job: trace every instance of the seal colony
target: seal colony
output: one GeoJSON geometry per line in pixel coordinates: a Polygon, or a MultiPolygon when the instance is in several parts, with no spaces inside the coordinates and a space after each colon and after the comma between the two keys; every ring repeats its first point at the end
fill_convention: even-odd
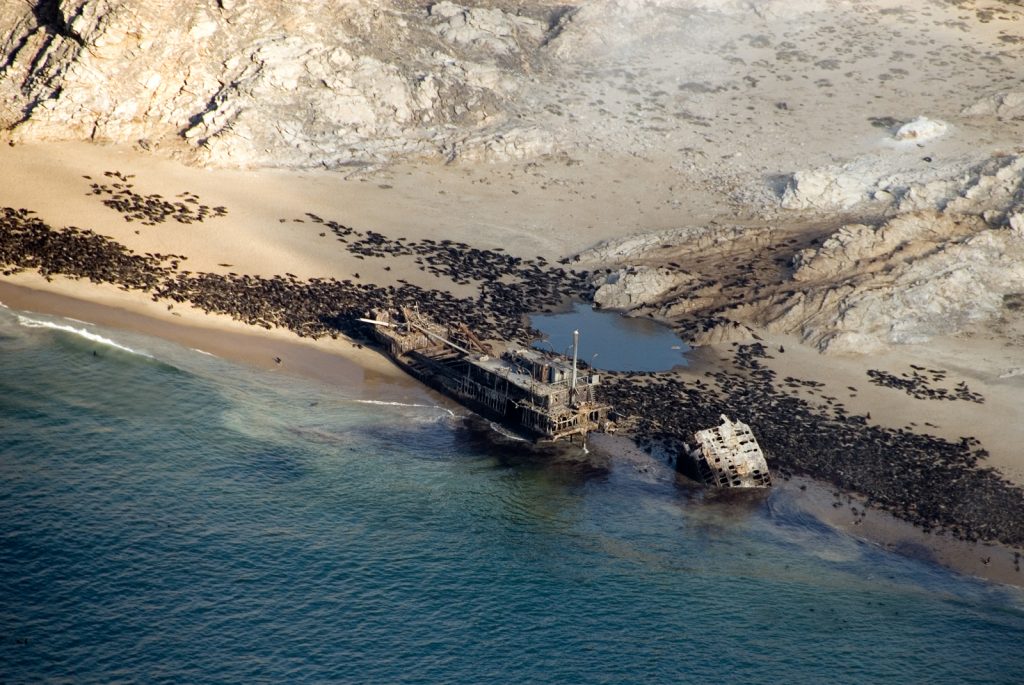
{"type": "MultiPolygon", "coordinates": [[[[525,315],[562,306],[571,299],[591,300],[593,293],[593,273],[567,268],[569,259],[516,257],[498,249],[482,249],[461,241],[396,238],[310,213],[285,221],[310,223],[321,229],[320,238],[365,261],[392,264],[409,259],[418,271],[449,281],[450,287],[427,288],[402,278],[387,286],[366,282],[355,272],[348,278],[299,278],[293,274],[268,276],[188,270],[186,256],[167,253],[137,253],[117,241],[84,228],[52,226],[28,209],[8,207],[0,210],[0,268],[8,278],[22,271],[116,285],[126,291],[142,293],[158,302],[185,303],[207,313],[225,314],[255,327],[288,329],[301,337],[348,337],[366,342],[359,317],[369,310],[415,307],[435,320],[461,321],[483,337],[528,343],[533,337],[525,315]]],[[[730,353],[697,379],[674,373],[603,373],[599,398],[637,419],[633,429],[641,445],[653,454],[675,459],[695,431],[718,424],[721,413],[752,426],[774,473],[783,478],[804,473],[868,498],[871,503],[927,530],[967,540],[989,540],[1024,545],[1024,493],[997,472],[981,465],[985,450],[972,435],[954,440],[904,428],[887,428],[831,399],[824,405],[808,401],[804,394],[821,391],[812,380],[779,375],[766,364],[776,353],[757,343],[732,345],[730,353]]],[[[213,215],[206,215],[189,230],[205,230],[213,215]]],[[[145,225],[140,230],[167,230],[145,225]]]]}

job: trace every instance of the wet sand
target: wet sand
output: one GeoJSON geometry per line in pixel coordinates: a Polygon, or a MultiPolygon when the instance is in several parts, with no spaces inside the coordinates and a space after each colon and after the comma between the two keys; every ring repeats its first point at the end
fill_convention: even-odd
{"type": "MultiPolygon", "coordinates": [[[[367,399],[394,401],[421,401],[429,395],[434,402],[439,398],[393,366],[381,355],[369,350],[360,350],[343,341],[314,341],[279,332],[256,331],[251,327],[229,321],[220,321],[214,317],[198,322],[193,319],[175,321],[168,316],[157,318],[151,314],[58,293],[0,281],[0,303],[15,310],[67,317],[118,330],[124,330],[161,338],[226,359],[275,372],[292,374],[347,388],[346,392],[359,392],[367,399]]],[[[90,283],[82,292],[98,287],[90,283]]]]}

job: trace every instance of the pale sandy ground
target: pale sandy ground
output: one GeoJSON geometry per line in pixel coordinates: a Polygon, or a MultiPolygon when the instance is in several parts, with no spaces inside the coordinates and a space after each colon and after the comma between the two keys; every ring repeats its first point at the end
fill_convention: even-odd
{"type": "MultiPolygon", "coordinates": [[[[954,441],[966,436],[975,436],[991,454],[981,465],[993,467],[1018,486],[1024,484],[1024,410],[1020,404],[1024,394],[1024,376],[1000,378],[992,372],[992,360],[1009,352],[999,342],[991,340],[961,339],[937,339],[928,344],[897,347],[886,353],[857,357],[832,355],[824,356],[792,339],[775,338],[769,344],[784,344],[785,353],[770,349],[772,358],[765,363],[777,372],[779,377],[810,378],[826,384],[810,394],[806,388],[795,391],[810,402],[824,405],[823,396],[834,397],[852,413],[862,415],[870,413],[872,424],[934,435],[954,441]],[[965,401],[915,399],[900,389],[870,384],[866,369],[876,369],[898,375],[911,372],[911,364],[946,370],[948,374],[943,382],[930,387],[952,389],[960,382],[966,382],[971,391],[981,394],[986,400],[983,404],[965,401]]],[[[1019,360],[1021,349],[1009,351],[1019,360]]]]}
{"type": "MultiPolygon", "coordinates": [[[[433,165],[391,170],[386,181],[349,178],[330,172],[203,171],[120,148],[66,143],[0,146],[0,206],[29,207],[54,226],[76,225],[110,236],[135,251],[185,254],[183,269],[268,275],[290,273],[300,277],[350,277],[358,270],[364,281],[384,284],[403,277],[430,288],[450,285],[396,260],[391,272],[352,257],[312,222],[294,222],[308,212],[358,228],[375,230],[391,237],[443,237],[485,248],[503,247],[516,255],[562,257],[602,239],[667,226],[672,215],[639,218],[624,197],[643,197],[647,181],[619,171],[592,183],[602,190],[587,197],[552,182],[553,169],[534,177],[532,167],[487,168],[486,173],[457,167],[433,165]],[[196,192],[204,204],[227,206],[229,215],[186,226],[172,221],[151,227],[127,222],[90,194],[85,174],[99,179],[107,169],[135,175],[136,193],[159,193],[169,199],[184,191],[196,192]],[[622,186],[621,195],[604,191],[612,186],[622,186]]],[[[1024,486],[1024,422],[1021,418],[1022,377],[1002,379],[978,372],[972,358],[1007,353],[996,344],[963,339],[915,349],[899,349],[879,358],[840,358],[823,356],[790,340],[768,340],[770,347],[784,342],[787,351],[769,362],[781,374],[825,382],[825,392],[838,397],[853,411],[870,411],[875,422],[895,427],[930,421],[938,426],[929,430],[945,437],[977,436],[992,454],[988,463],[1016,483],[1024,486]],[[904,372],[914,362],[950,370],[949,387],[962,379],[988,400],[985,404],[915,401],[899,391],[871,386],[865,374],[869,367],[904,372]],[[842,391],[848,384],[859,388],[855,399],[842,391]]],[[[362,383],[367,395],[395,399],[425,392],[405,382],[380,356],[340,340],[303,341],[288,332],[253,329],[223,316],[209,316],[185,306],[151,302],[146,295],[57,277],[50,281],[29,272],[0,280],[36,290],[2,288],[0,299],[10,306],[64,315],[167,337],[226,357],[345,384],[362,383]],[[76,299],[54,299],[37,291],[76,299]]],[[[954,545],[939,561],[1009,583],[1016,579],[993,575],[996,563],[976,570],[966,562],[979,555],[971,548],[954,545]]],[[[851,524],[832,512],[831,503],[810,499],[807,505],[838,526],[851,524]]],[[[886,544],[893,544],[884,532],[869,533],[886,544]]],[[[909,525],[899,535],[919,535],[909,525]]],[[[859,525],[858,536],[875,529],[859,525]]],[[[938,550],[929,538],[920,543],[938,550]]]]}

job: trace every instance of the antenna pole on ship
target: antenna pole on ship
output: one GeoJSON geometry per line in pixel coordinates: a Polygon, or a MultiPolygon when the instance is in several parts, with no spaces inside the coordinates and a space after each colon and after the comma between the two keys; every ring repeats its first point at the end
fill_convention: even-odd
{"type": "Polygon", "coordinates": [[[570,390],[570,396],[575,402],[576,396],[577,374],[578,376],[577,368],[578,348],[579,334],[579,330],[573,330],[573,351],[572,372],[570,390]]]}

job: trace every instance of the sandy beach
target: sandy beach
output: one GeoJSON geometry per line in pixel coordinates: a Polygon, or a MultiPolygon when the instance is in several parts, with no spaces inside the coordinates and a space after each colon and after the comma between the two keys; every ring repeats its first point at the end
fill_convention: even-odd
{"type": "MultiPolygon", "coordinates": [[[[467,182],[462,172],[441,167],[403,178],[397,174],[386,191],[361,179],[326,173],[200,171],[121,149],[70,144],[0,148],[5,178],[0,205],[31,208],[50,225],[88,227],[127,246],[135,253],[171,253],[185,257],[180,268],[223,273],[348,278],[357,272],[367,282],[408,280],[458,293],[461,286],[424,272],[401,260],[363,260],[330,245],[306,212],[396,237],[439,235],[487,248],[502,247],[525,256],[543,252],[553,259],[572,255],[575,244],[563,234],[532,228],[529,240],[503,240],[497,227],[492,234],[446,204],[426,202],[423,175],[436,176],[449,192],[467,182]],[[228,214],[188,226],[172,222],[149,227],[127,221],[89,192],[89,178],[114,170],[132,176],[140,193],[171,195],[194,191],[204,204],[227,206],[228,214]]],[[[981,463],[1017,485],[1024,485],[1024,459],[1017,446],[1024,443],[1024,429],[1015,400],[1024,388],[1024,376],[999,377],[998,371],[1017,361],[1019,349],[993,338],[963,337],[895,348],[885,354],[857,355],[822,354],[791,337],[763,332],[759,337],[771,353],[765,363],[780,376],[815,381],[819,386],[792,389],[793,394],[822,409],[840,399],[851,412],[868,415],[877,426],[935,435],[953,441],[973,435],[990,455],[981,463]],[[910,370],[913,363],[943,369],[947,374],[938,385],[951,389],[963,382],[985,402],[916,400],[901,389],[872,384],[866,372],[876,369],[897,376],[910,370]]],[[[379,354],[340,338],[303,339],[288,330],[256,328],[224,315],[205,313],[186,303],[168,303],[111,285],[27,272],[4,277],[0,300],[10,307],[55,314],[164,337],[215,354],[265,368],[361,388],[368,398],[405,401],[427,395],[379,354]]],[[[1012,551],[928,535],[879,511],[864,520],[849,515],[850,502],[864,502],[858,493],[844,493],[843,507],[834,507],[830,485],[813,485],[803,500],[817,517],[876,543],[899,549],[928,549],[938,563],[1001,582],[1018,583],[1012,551]]],[[[679,378],[695,380],[718,368],[729,368],[730,342],[701,347],[692,367],[678,371],[679,378]]]]}

